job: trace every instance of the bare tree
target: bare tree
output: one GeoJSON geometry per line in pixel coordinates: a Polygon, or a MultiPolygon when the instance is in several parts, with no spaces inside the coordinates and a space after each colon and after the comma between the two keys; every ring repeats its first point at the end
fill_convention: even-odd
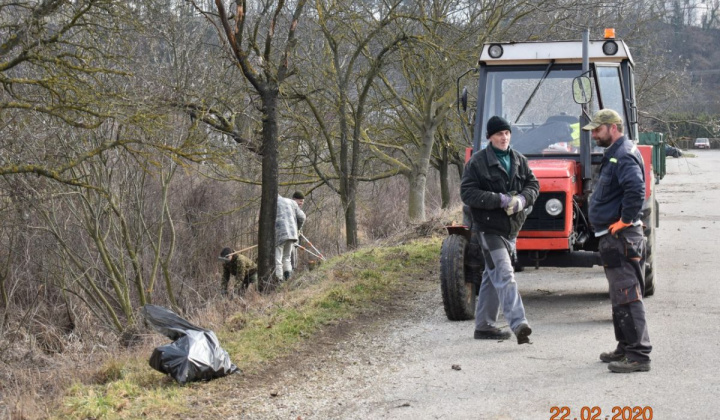
{"type": "Polygon", "coordinates": [[[464,144],[460,141],[454,141],[453,139],[459,137],[456,130],[461,129],[459,123],[455,124],[449,119],[444,122],[446,123],[438,128],[437,138],[430,163],[439,173],[439,177],[441,198],[441,208],[446,209],[450,207],[451,203],[451,195],[449,182],[451,165],[456,167],[459,177],[462,178],[464,167],[464,149],[470,145],[464,144]]]}
{"type": "Polygon", "coordinates": [[[258,152],[262,157],[262,192],[260,210],[258,242],[258,271],[262,282],[268,283],[274,276],[275,224],[278,189],[278,115],[277,110],[281,89],[287,78],[293,74],[291,59],[295,49],[297,28],[306,0],[299,0],[294,3],[289,3],[284,0],[270,1],[260,4],[237,0],[234,13],[229,13],[222,0],[215,0],[215,13],[211,13],[196,2],[189,0],[217,27],[219,35],[227,45],[230,54],[260,98],[260,112],[262,116],[262,144],[258,152]],[[284,41],[277,38],[284,35],[284,41]]]}
{"type": "Polygon", "coordinates": [[[358,246],[357,195],[358,182],[386,178],[394,173],[365,173],[363,146],[368,115],[372,111],[368,104],[374,87],[374,83],[388,57],[411,38],[396,23],[404,17],[398,11],[403,2],[395,1],[380,7],[366,3],[350,5],[341,1],[328,2],[316,2],[317,22],[322,38],[313,44],[308,44],[306,56],[310,62],[307,73],[316,75],[315,79],[305,78],[303,89],[296,89],[296,95],[306,103],[314,121],[305,125],[305,131],[308,137],[311,156],[310,161],[321,180],[340,196],[345,216],[346,243],[349,248],[358,246]],[[316,135],[321,141],[315,143],[316,135]]]}
{"type": "MultiPolygon", "coordinates": [[[[81,129],[96,128],[112,115],[111,108],[122,100],[114,91],[114,81],[127,77],[128,73],[120,63],[119,55],[122,51],[112,50],[107,42],[133,24],[133,12],[122,3],[106,0],[82,0],[74,2],[59,0],[27,1],[0,2],[0,82],[4,87],[0,93],[0,132],[32,124],[37,128],[57,123],[81,129]]],[[[94,149],[76,148],[77,153],[47,149],[42,157],[20,138],[3,136],[5,140],[0,151],[0,174],[31,173],[80,186],[84,185],[81,180],[69,179],[65,176],[69,168],[104,150],[122,146],[124,142],[103,142],[94,149]]]]}
{"type": "Polygon", "coordinates": [[[188,172],[192,163],[211,160],[213,151],[203,143],[208,137],[190,117],[176,118],[177,110],[167,104],[168,90],[183,90],[180,64],[174,80],[157,74],[160,62],[186,63],[183,51],[148,41],[146,30],[155,1],[140,5],[109,1],[50,1],[0,2],[1,16],[0,80],[6,88],[0,92],[0,176],[4,177],[0,197],[3,219],[17,212],[12,227],[1,226],[2,248],[12,245],[12,251],[0,255],[8,263],[0,278],[4,316],[13,304],[37,306],[44,302],[13,297],[32,293],[37,286],[67,302],[81,302],[104,324],[119,332],[133,325],[137,306],[154,301],[177,306],[173,268],[176,233],[170,186],[180,164],[188,172]]]}
{"type": "MultiPolygon", "coordinates": [[[[167,302],[177,308],[170,268],[174,257],[175,228],[170,208],[168,191],[179,163],[175,153],[160,154],[156,152],[160,145],[154,144],[148,147],[139,147],[131,153],[116,151],[105,152],[70,169],[74,177],[82,179],[93,187],[79,189],[75,187],[26,177],[16,179],[23,185],[26,192],[23,197],[24,207],[35,215],[31,228],[56,244],[50,253],[42,255],[41,261],[52,262],[53,269],[47,272],[47,282],[63,294],[70,294],[83,301],[94,316],[119,333],[136,326],[135,314],[137,307],[154,301],[167,302]],[[163,293],[157,294],[155,289],[161,289],[163,293]]],[[[98,131],[98,139],[107,136],[119,137],[122,126],[110,125],[105,128],[111,132],[98,131]]],[[[166,130],[165,141],[169,150],[173,148],[173,139],[182,145],[182,136],[169,136],[166,130]]],[[[68,144],[82,140],[70,134],[68,144]]]]}
{"type": "MultiPolygon", "coordinates": [[[[482,45],[487,39],[522,39],[527,36],[523,32],[530,33],[535,37],[543,37],[555,32],[555,28],[566,19],[572,8],[563,11],[555,0],[507,2],[478,2],[468,9],[465,2],[454,0],[414,1],[404,9],[415,17],[412,31],[422,40],[403,49],[397,62],[381,75],[387,105],[394,109],[386,114],[389,120],[382,125],[385,138],[368,142],[378,158],[408,179],[408,213],[411,220],[424,220],[426,182],[439,126],[446,122],[457,101],[455,77],[449,76],[449,70],[459,75],[474,63],[482,45]],[[543,21],[542,26],[536,23],[530,24],[526,20],[543,21]],[[543,12],[556,7],[553,15],[543,12]]],[[[436,156],[441,164],[447,165],[448,160],[436,156]]],[[[440,150],[446,153],[449,148],[445,147],[440,150]]]]}

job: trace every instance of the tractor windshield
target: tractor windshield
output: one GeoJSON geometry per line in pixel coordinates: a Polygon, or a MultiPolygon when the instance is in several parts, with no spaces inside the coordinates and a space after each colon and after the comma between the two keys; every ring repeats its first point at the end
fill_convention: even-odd
{"type": "MultiPolygon", "coordinates": [[[[480,136],[483,148],[487,142],[484,128],[489,118],[495,115],[499,115],[510,121],[512,128],[511,146],[525,155],[570,154],[579,154],[579,141],[580,135],[579,118],[582,108],[572,99],[572,80],[582,73],[578,66],[558,65],[542,66],[512,67],[500,66],[486,67],[487,75],[480,125],[483,129],[480,136]]],[[[594,104],[593,109],[597,109],[597,97],[593,95],[594,104]]]]}

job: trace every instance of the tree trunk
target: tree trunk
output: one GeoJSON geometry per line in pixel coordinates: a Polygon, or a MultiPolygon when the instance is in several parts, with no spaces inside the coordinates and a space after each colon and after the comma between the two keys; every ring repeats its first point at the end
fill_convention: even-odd
{"type": "MultiPolygon", "coordinates": [[[[355,249],[358,245],[358,232],[356,208],[357,182],[355,177],[358,169],[358,153],[360,145],[359,136],[359,121],[355,121],[356,127],[351,141],[348,136],[349,126],[345,117],[340,119],[341,138],[340,143],[340,160],[341,178],[340,193],[345,215],[346,243],[348,249],[355,249]]],[[[340,115],[346,115],[345,111],[347,100],[341,89],[341,99],[340,115]]]]}
{"type": "Polygon", "coordinates": [[[358,239],[357,230],[358,232],[356,213],[356,208],[354,204],[351,204],[347,209],[345,214],[346,234],[346,244],[349,249],[353,249],[357,248],[358,244],[358,239]]]}
{"type": "Polygon", "coordinates": [[[425,221],[425,196],[427,177],[437,124],[434,119],[429,118],[422,133],[422,141],[418,158],[412,174],[409,179],[409,217],[411,221],[425,221]]]}
{"type": "Polygon", "coordinates": [[[260,290],[265,290],[273,279],[275,268],[275,221],[277,213],[278,182],[277,111],[278,88],[270,88],[261,95],[262,107],[262,185],[258,237],[258,279],[260,290]]]}
{"type": "Polygon", "coordinates": [[[441,208],[445,209],[449,208],[450,202],[449,179],[449,163],[448,150],[443,143],[441,146],[441,156],[439,168],[440,185],[441,195],[441,208]]]}
{"type": "Polygon", "coordinates": [[[356,194],[357,196],[356,186],[352,179],[347,179],[347,187],[342,200],[345,211],[346,243],[348,249],[355,249],[358,245],[358,231],[356,207],[356,194]]]}
{"type": "Polygon", "coordinates": [[[409,206],[408,213],[411,221],[425,221],[425,203],[426,175],[421,173],[414,173],[408,176],[409,188],[409,206]]]}
{"type": "Polygon", "coordinates": [[[462,180],[464,172],[464,164],[456,163],[455,165],[457,169],[459,177],[459,179],[461,179],[462,180]]]}

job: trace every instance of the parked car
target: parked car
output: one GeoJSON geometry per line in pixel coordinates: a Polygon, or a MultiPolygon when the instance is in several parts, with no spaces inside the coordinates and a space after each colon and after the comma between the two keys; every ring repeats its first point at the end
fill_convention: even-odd
{"type": "Polygon", "coordinates": [[[671,157],[679,158],[683,155],[682,150],[678,148],[667,144],[665,146],[665,155],[671,157]]]}
{"type": "Polygon", "coordinates": [[[710,143],[708,138],[697,138],[694,144],[694,147],[699,149],[703,148],[708,149],[710,148],[710,143]]]}

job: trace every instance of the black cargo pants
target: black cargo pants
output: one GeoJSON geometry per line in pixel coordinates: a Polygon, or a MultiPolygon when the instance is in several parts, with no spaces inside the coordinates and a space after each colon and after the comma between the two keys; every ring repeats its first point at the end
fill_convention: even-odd
{"type": "Polygon", "coordinates": [[[615,336],[618,343],[616,352],[625,354],[629,360],[642,362],[650,360],[649,355],[652,349],[649,339],[641,290],[641,284],[644,280],[644,268],[640,264],[644,249],[642,226],[631,226],[614,235],[608,233],[600,238],[599,248],[609,286],[615,336]]]}

